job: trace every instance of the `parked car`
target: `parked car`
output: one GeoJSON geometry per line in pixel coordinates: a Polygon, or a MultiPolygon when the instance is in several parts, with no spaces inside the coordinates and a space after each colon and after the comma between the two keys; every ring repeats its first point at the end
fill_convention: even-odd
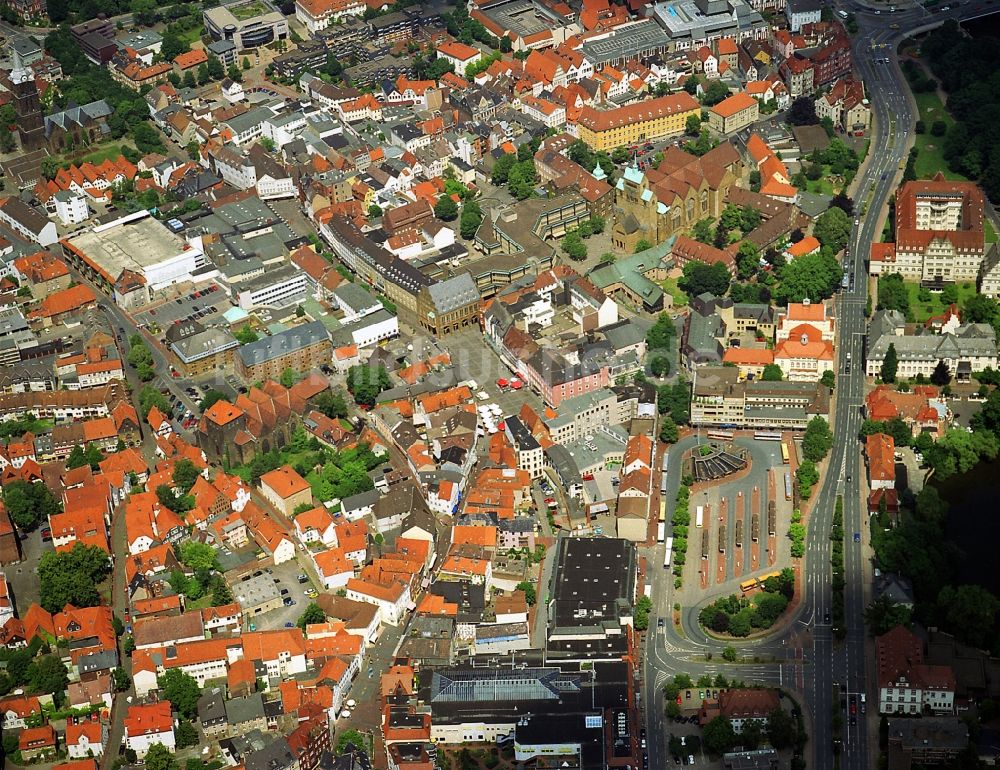
{"type": "Polygon", "coordinates": [[[308,576],[306,574],[302,573],[297,576],[297,580],[299,584],[304,584],[308,582],[309,580],[308,576]]]}
{"type": "Polygon", "coordinates": [[[41,530],[41,540],[44,542],[48,542],[52,540],[51,528],[46,527],[41,530]]]}

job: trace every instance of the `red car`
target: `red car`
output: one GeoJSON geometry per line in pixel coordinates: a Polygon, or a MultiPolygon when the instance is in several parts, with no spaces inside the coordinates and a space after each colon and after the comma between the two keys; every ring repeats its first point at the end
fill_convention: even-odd
{"type": "Polygon", "coordinates": [[[52,540],[51,528],[47,527],[41,530],[41,538],[43,542],[48,542],[52,540]]]}
{"type": "Polygon", "coordinates": [[[550,504],[554,503],[556,502],[554,498],[550,497],[546,498],[545,499],[545,503],[550,504]]]}

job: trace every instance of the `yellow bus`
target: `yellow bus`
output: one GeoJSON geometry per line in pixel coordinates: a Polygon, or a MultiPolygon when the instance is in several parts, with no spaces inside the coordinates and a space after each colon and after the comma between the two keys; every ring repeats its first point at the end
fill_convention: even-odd
{"type": "Polygon", "coordinates": [[[666,512],[666,500],[661,497],[660,507],[659,514],[659,522],[666,522],[665,510],[666,512]]]}
{"type": "Polygon", "coordinates": [[[740,588],[741,592],[745,594],[756,588],[757,584],[757,579],[755,578],[740,583],[740,588]]]}
{"type": "Polygon", "coordinates": [[[787,444],[783,441],[781,444],[781,455],[783,464],[789,464],[789,452],[787,444]]]}

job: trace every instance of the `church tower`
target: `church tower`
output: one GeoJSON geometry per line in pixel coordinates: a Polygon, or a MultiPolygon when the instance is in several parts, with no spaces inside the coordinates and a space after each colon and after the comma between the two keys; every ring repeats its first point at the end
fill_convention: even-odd
{"type": "Polygon", "coordinates": [[[28,152],[39,149],[45,145],[44,125],[39,95],[32,73],[25,67],[16,49],[12,45],[14,66],[10,75],[16,115],[18,133],[22,150],[28,152]]]}

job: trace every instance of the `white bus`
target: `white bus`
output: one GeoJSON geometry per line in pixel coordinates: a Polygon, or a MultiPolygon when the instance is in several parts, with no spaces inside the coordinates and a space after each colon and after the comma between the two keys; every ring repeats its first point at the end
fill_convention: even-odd
{"type": "Polygon", "coordinates": [[[761,441],[781,441],[782,437],[780,432],[775,432],[757,431],[754,435],[754,439],[761,441]]]}
{"type": "Polygon", "coordinates": [[[657,542],[662,544],[665,540],[665,529],[666,527],[665,522],[658,522],[657,535],[657,542]]]}
{"type": "Polygon", "coordinates": [[[730,431],[714,430],[709,430],[706,434],[709,439],[722,440],[728,441],[733,439],[734,433],[730,431]]]}
{"type": "Polygon", "coordinates": [[[669,569],[671,565],[671,557],[672,551],[673,537],[667,537],[665,546],[664,567],[665,569],[669,569]]]}
{"type": "Polygon", "coordinates": [[[696,527],[699,528],[703,527],[704,507],[700,505],[696,507],[696,527]]]}

